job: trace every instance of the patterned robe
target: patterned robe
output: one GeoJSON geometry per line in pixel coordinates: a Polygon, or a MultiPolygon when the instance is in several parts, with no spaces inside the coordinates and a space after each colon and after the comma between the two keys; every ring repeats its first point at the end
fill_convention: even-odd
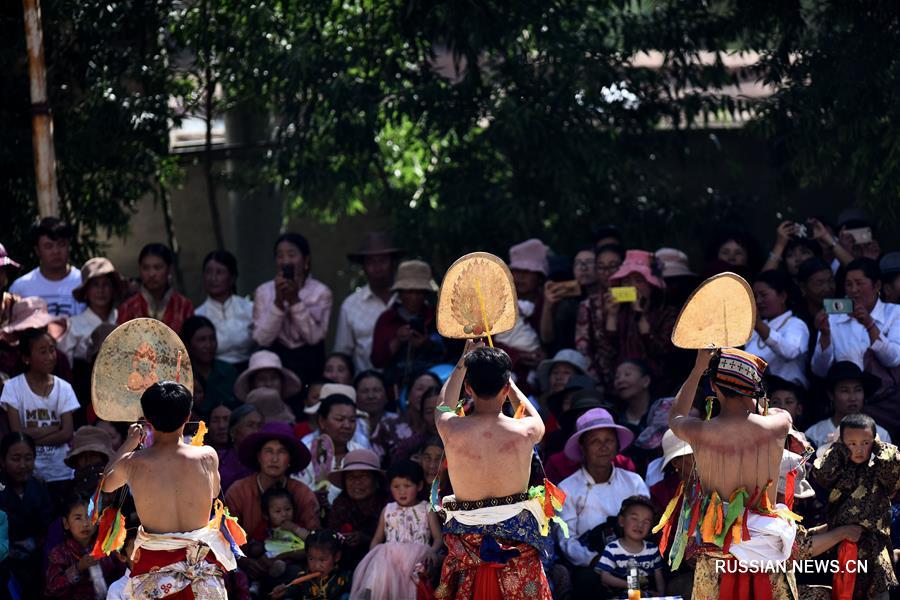
{"type": "Polygon", "coordinates": [[[820,458],[815,461],[812,477],[818,484],[829,491],[827,509],[827,520],[829,528],[856,523],[863,527],[864,531],[858,542],[858,560],[868,562],[868,573],[857,572],[853,600],[862,600],[876,595],[898,585],[891,559],[890,527],[891,523],[891,499],[900,487],[900,452],[896,446],[876,440],[873,445],[871,458],[867,464],[856,464],[850,460],[849,449],[839,440],[820,458]]]}

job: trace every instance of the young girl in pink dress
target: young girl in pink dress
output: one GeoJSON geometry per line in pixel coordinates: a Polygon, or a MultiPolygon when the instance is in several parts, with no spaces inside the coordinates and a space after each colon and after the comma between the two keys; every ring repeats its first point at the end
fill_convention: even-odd
{"type": "Polygon", "coordinates": [[[387,472],[390,489],[394,502],[389,503],[382,512],[368,553],[357,567],[354,573],[351,598],[371,599],[384,598],[416,598],[415,567],[417,563],[432,563],[442,544],[441,529],[437,515],[429,510],[427,502],[418,499],[423,486],[424,473],[420,465],[410,460],[401,460],[391,465],[387,472]]]}

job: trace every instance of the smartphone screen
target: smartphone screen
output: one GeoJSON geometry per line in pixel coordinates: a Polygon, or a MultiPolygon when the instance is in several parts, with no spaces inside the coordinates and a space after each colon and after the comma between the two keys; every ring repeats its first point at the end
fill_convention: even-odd
{"type": "Polygon", "coordinates": [[[851,314],[853,311],[853,301],[847,298],[827,298],[823,300],[823,308],[827,314],[851,314]]]}
{"type": "Polygon", "coordinates": [[[282,275],[285,279],[292,280],[294,279],[294,265],[284,265],[282,268],[282,275]]]}

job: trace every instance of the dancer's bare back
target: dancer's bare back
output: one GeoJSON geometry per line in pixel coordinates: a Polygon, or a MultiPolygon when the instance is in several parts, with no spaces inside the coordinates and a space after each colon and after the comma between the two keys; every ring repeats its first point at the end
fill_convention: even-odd
{"type": "MultiPolygon", "coordinates": [[[[173,443],[155,445],[143,450],[125,453],[109,473],[104,484],[104,492],[112,491],[127,483],[135,500],[136,509],[142,525],[146,531],[154,533],[186,532],[205,527],[209,521],[213,497],[219,496],[220,484],[218,469],[218,456],[213,448],[206,446],[189,446],[179,439],[173,443]]],[[[142,435],[139,425],[132,425],[128,439],[123,446],[137,448],[142,435]]]]}
{"type": "Polygon", "coordinates": [[[743,418],[727,418],[717,417],[708,421],[688,417],[692,422],[684,421],[674,428],[675,432],[692,446],[696,468],[703,489],[717,491],[726,501],[734,490],[744,486],[751,495],[756,487],[763,489],[769,481],[773,482],[768,491],[770,500],[774,503],[784,443],[791,425],[790,416],[783,413],[766,416],[750,414],[743,418]]]}
{"type": "Polygon", "coordinates": [[[444,441],[449,473],[455,497],[459,500],[474,500],[503,497],[524,492],[528,486],[534,444],[539,442],[543,433],[543,426],[533,417],[514,419],[501,414],[481,414],[475,413],[463,418],[453,417],[440,424],[440,432],[444,441]]]}

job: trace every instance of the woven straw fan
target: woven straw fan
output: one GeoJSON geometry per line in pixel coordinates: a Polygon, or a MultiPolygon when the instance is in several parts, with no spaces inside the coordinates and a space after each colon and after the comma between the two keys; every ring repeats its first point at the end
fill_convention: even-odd
{"type": "Polygon", "coordinates": [[[756,320],[756,307],[751,287],[746,280],[734,273],[726,272],[707,279],[692,294],[682,308],[675,325],[671,340],[676,347],[689,349],[740,347],[748,342],[752,334],[756,320]]]}

